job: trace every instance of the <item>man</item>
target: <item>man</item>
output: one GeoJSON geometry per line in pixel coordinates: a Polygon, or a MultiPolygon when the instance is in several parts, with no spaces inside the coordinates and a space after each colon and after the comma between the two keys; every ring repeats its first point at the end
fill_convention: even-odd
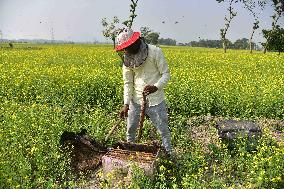
{"type": "Polygon", "coordinates": [[[165,101],[165,96],[163,88],[166,86],[170,78],[170,74],[166,60],[161,49],[155,46],[146,44],[143,39],[140,38],[140,32],[134,32],[129,28],[128,28],[118,35],[117,40],[118,44],[116,47],[116,51],[124,51],[123,73],[124,87],[124,106],[121,110],[120,115],[121,119],[127,117],[127,142],[135,142],[136,131],[139,123],[141,106],[143,97],[143,92],[147,97],[147,102],[145,112],[149,117],[162,137],[162,143],[168,153],[171,154],[172,149],[171,144],[171,136],[168,125],[168,120],[167,109],[165,101]]]}

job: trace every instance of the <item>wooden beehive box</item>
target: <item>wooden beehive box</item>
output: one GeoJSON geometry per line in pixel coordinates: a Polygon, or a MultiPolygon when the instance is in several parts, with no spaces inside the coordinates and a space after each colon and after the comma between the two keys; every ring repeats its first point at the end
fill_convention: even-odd
{"type": "Polygon", "coordinates": [[[154,145],[141,144],[129,143],[118,143],[117,145],[103,156],[102,159],[102,163],[103,171],[105,175],[112,172],[113,171],[119,170],[127,173],[131,172],[131,165],[133,165],[137,166],[143,170],[144,170],[145,175],[149,176],[153,176],[156,170],[156,161],[161,151],[159,147],[154,145]]]}

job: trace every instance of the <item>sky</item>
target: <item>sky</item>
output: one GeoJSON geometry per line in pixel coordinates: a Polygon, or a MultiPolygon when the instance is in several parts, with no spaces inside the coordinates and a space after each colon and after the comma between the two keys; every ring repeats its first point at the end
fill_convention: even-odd
{"type": "MultiPolygon", "coordinates": [[[[96,41],[103,42],[107,40],[102,34],[103,28],[101,22],[102,18],[106,18],[110,21],[115,15],[122,21],[126,20],[129,16],[130,4],[130,0],[0,0],[0,30],[2,31],[4,39],[52,39],[52,32],[55,40],[69,40],[79,42],[92,42],[96,41]]],[[[224,18],[228,13],[228,3],[219,3],[215,0],[138,0],[137,15],[134,22],[133,30],[138,31],[142,27],[147,26],[155,32],[159,32],[161,37],[174,39],[178,42],[184,43],[201,39],[220,39],[220,28],[224,27],[225,23],[224,18]]],[[[240,4],[235,7],[237,15],[233,20],[227,36],[229,40],[234,41],[240,38],[249,38],[254,20],[253,16],[245,9],[240,4]]],[[[271,28],[271,17],[273,14],[273,9],[269,6],[259,15],[261,28],[271,28]]],[[[261,29],[258,29],[253,40],[257,43],[263,41],[261,33],[261,29]]],[[[282,17],[279,25],[284,26],[284,18],[282,17]]]]}

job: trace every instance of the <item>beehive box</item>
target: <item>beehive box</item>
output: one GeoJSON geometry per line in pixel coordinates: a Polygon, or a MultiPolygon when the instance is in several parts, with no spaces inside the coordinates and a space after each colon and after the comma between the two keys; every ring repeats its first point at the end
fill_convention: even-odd
{"type": "Polygon", "coordinates": [[[103,171],[105,175],[112,172],[112,171],[119,170],[127,173],[131,172],[131,165],[133,165],[137,166],[143,170],[144,170],[145,175],[149,176],[153,176],[156,170],[156,161],[157,159],[160,154],[160,149],[158,146],[152,145],[143,144],[125,143],[118,143],[115,147],[105,154],[102,158],[102,163],[103,171]]]}

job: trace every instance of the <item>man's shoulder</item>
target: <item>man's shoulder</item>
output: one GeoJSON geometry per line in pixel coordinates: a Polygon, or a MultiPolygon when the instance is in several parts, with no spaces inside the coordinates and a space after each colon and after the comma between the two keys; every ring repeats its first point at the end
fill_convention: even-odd
{"type": "Polygon", "coordinates": [[[161,48],[155,45],[149,44],[148,45],[149,51],[155,53],[161,52],[161,48]]]}

